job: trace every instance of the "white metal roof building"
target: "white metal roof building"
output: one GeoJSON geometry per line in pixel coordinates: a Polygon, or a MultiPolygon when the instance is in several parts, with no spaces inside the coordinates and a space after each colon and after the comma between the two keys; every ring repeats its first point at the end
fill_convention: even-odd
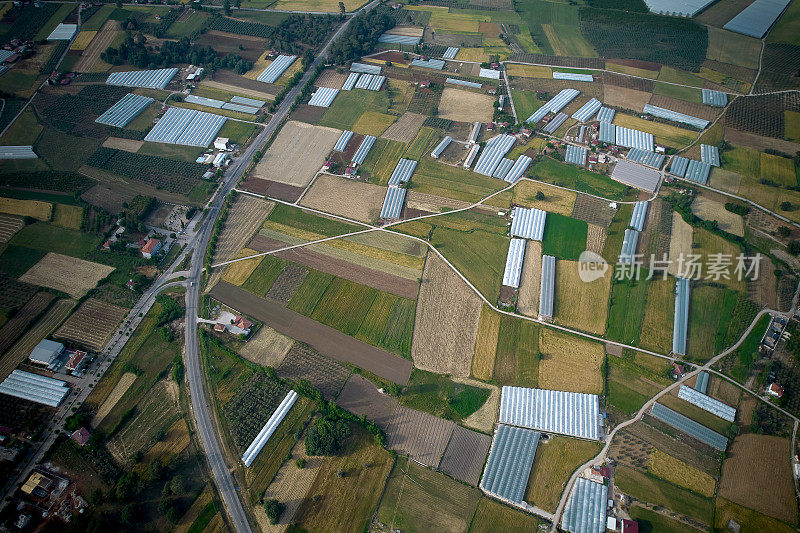
{"type": "Polygon", "coordinates": [[[344,151],[349,141],[353,137],[354,132],[350,130],[346,130],[342,132],[340,137],[337,141],[333,148],[334,151],[340,152],[344,151]]]}
{"type": "Polygon", "coordinates": [[[555,433],[592,440],[600,440],[600,421],[599,400],[598,395],[541,389],[519,387],[503,386],[501,394],[501,402],[498,423],[555,433]]]}
{"type": "Polygon", "coordinates": [[[464,161],[463,166],[466,169],[470,168],[476,157],[480,149],[480,145],[476,143],[477,144],[473,144],[469,151],[467,156],[464,161]]]}
{"type": "Polygon", "coordinates": [[[704,104],[714,107],[725,107],[728,101],[727,94],[723,92],[707,89],[702,89],[702,100],[704,104]]]}
{"type": "Polygon", "coordinates": [[[475,166],[474,171],[485,176],[491,176],[497,166],[506,153],[511,149],[517,138],[512,135],[501,134],[489,140],[486,144],[475,166]]]}
{"type": "Polygon", "coordinates": [[[724,29],[760,39],[762,38],[791,2],[791,0],[756,0],[723,26],[724,29]]]}
{"type": "Polygon", "coordinates": [[[615,139],[614,144],[630,148],[639,148],[644,150],[653,151],[654,143],[654,138],[653,134],[629,128],[618,126],[614,126],[614,133],[615,139]]]}
{"type": "Polygon", "coordinates": [[[653,192],[658,188],[661,178],[661,174],[655,170],[635,163],[624,160],[619,160],[612,171],[611,178],[627,185],[640,189],[653,192]]]}
{"type": "Polygon", "coordinates": [[[578,165],[585,165],[588,151],[586,148],[573,145],[568,145],[566,151],[565,158],[565,162],[578,165]]]}
{"type": "Polygon", "coordinates": [[[42,339],[36,346],[29,355],[28,359],[36,364],[40,364],[52,369],[60,356],[64,351],[65,347],[62,343],[46,339],[42,339]]]}
{"type": "Polygon", "coordinates": [[[381,74],[381,67],[377,65],[367,64],[355,62],[351,64],[350,70],[351,72],[362,73],[377,75],[381,74]]]}
{"type": "Polygon", "coordinates": [[[206,147],[212,142],[226,121],[226,117],[210,113],[185,108],[171,107],[145,137],[145,141],[191,146],[206,147]]]}
{"type": "Polygon", "coordinates": [[[208,98],[189,94],[183,99],[190,103],[221,109],[225,102],[221,100],[208,98]]]}
{"type": "Polygon", "coordinates": [[[641,232],[643,230],[644,224],[646,220],[647,212],[649,201],[637,201],[634,207],[632,214],[631,220],[629,226],[637,231],[641,232]]]}
{"type": "Polygon", "coordinates": [[[233,96],[230,100],[231,103],[246,105],[254,107],[260,108],[266,105],[266,101],[259,100],[251,98],[239,96],[233,96]]]}
{"type": "Polygon", "coordinates": [[[715,0],[644,0],[650,11],[657,14],[692,18],[715,0]]]}
{"type": "Polygon", "coordinates": [[[697,376],[696,381],[694,387],[695,390],[702,394],[706,394],[708,384],[709,380],[709,374],[705,371],[701,371],[697,376]]]}
{"type": "Polygon", "coordinates": [[[14,370],[0,385],[0,393],[25,400],[57,408],[69,392],[66,382],[19,370],[14,370]]]}
{"type": "Polygon", "coordinates": [[[415,59],[411,61],[411,66],[421,67],[433,69],[438,70],[442,70],[445,65],[445,61],[438,59],[429,59],[427,60],[415,59]]]}
{"type": "Polygon", "coordinates": [[[701,161],[712,166],[720,167],[720,161],[719,150],[717,146],[701,144],[701,161]]]}
{"type": "Polygon", "coordinates": [[[442,57],[443,59],[447,59],[454,60],[460,48],[456,47],[448,47],[442,57]]]}
{"type": "Polygon", "coordinates": [[[684,177],[689,164],[689,159],[685,158],[681,156],[674,156],[671,162],[669,169],[670,174],[680,177],[684,177]]]}
{"type": "Polygon", "coordinates": [[[120,127],[124,127],[155,100],[149,97],[139,95],[132,93],[128,93],[96,119],[95,122],[111,126],[120,127]]]}
{"type": "Polygon", "coordinates": [[[582,477],[578,477],[568,498],[562,519],[562,528],[569,533],[606,533],[606,516],[608,493],[608,486],[582,477]]]}
{"type": "Polygon", "coordinates": [[[555,282],[556,260],[555,256],[546,255],[542,255],[542,265],[540,285],[539,306],[539,311],[538,315],[539,319],[552,319],[554,314],[554,294],[555,282]]]}
{"type": "Polygon", "coordinates": [[[727,447],[727,438],[703,425],[657,402],[656,401],[651,410],[652,416],[685,433],[702,442],[707,444],[720,451],[725,451],[727,447]]]}
{"type": "Polygon", "coordinates": [[[353,162],[359,165],[363,163],[368,153],[375,142],[376,137],[369,135],[365,136],[360,145],[353,156],[352,161],[353,162]]]}
{"type": "Polygon", "coordinates": [[[250,445],[243,454],[242,459],[245,467],[249,467],[263,448],[271,436],[294,404],[298,396],[294,390],[290,390],[250,445]]]}
{"type": "Polygon", "coordinates": [[[446,135],[434,149],[431,153],[431,157],[438,159],[438,158],[452,141],[452,137],[446,135]]]}
{"type": "Polygon", "coordinates": [[[595,98],[593,98],[587,102],[572,115],[572,117],[580,122],[585,122],[589,120],[598,112],[602,105],[600,101],[595,98]]]}
{"type": "Polygon", "coordinates": [[[35,159],[39,157],[33,150],[33,146],[0,146],[0,160],[9,159],[35,159]]]}
{"type": "Polygon", "coordinates": [[[615,109],[606,107],[601,107],[598,111],[597,120],[602,123],[612,123],[615,115],[615,109]]]}
{"type": "Polygon", "coordinates": [[[376,91],[380,90],[386,78],[382,75],[361,74],[356,83],[354,88],[376,91]]]}
{"type": "Polygon", "coordinates": [[[256,79],[259,81],[267,83],[274,83],[294,62],[297,58],[297,56],[291,55],[279,55],[256,79]]]}
{"type": "Polygon", "coordinates": [[[476,143],[480,134],[482,123],[477,121],[473,123],[473,125],[468,140],[469,143],[476,143]]]}
{"type": "Polygon", "coordinates": [[[162,69],[138,71],[117,72],[109,75],[106,81],[106,84],[118,86],[147,88],[158,89],[164,89],[178,72],[177,68],[162,69]]]}
{"type": "Polygon", "coordinates": [[[509,183],[515,183],[522,177],[532,161],[532,159],[525,155],[520,155],[508,172],[502,179],[509,183]]]}
{"type": "Polygon", "coordinates": [[[669,120],[680,123],[686,124],[701,130],[707,127],[710,121],[688,115],[649,104],[645,104],[642,112],[653,116],[669,120]]]}
{"type": "Polygon", "coordinates": [[[358,72],[350,72],[343,85],[341,90],[348,91],[353,89],[360,75],[358,72]]]}
{"type": "Polygon", "coordinates": [[[562,89],[557,95],[547,102],[529,117],[525,122],[530,123],[536,123],[546,116],[548,112],[557,113],[573,100],[581,92],[576,89],[570,89],[562,89]]]}
{"type": "Polygon", "coordinates": [[[453,78],[446,78],[446,82],[452,84],[459,85],[472,88],[482,88],[482,84],[476,82],[472,82],[453,78]]]}
{"type": "Polygon", "coordinates": [[[380,219],[399,219],[401,215],[406,195],[406,188],[392,186],[388,188],[380,214],[380,219]]]}
{"type": "Polygon", "coordinates": [[[528,481],[540,436],[539,432],[527,429],[498,424],[494,436],[487,461],[479,487],[482,491],[508,503],[518,505],[523,502],[528,481]]]}
{"type": "Polygon", "coordinates": [[[625,158],[629,161],[641,164],[656,169],[660,169],[665,159],[665,155],[650,151],[632,147],[625,158]]]}
{"type": "Polygon", "coordinates": [[[8,50],[0,49],[0,63],[4,62],[6,60],[14,55],[16,53],[12,50],[8,50]]]}
{"type": "Polygon", "coordinates": [[[634,263],[638,240],[639,232],[633,229],[626,229],[624,235],[620,253],[619,255],[618,262],[627,264],[634,263]]]}
{"type": "Polygon", "coordinates": [[[523,265],[526,243],[525,239],[512,238],[508,249],[502,285],[515,288],[519,288],[521,273],[523,265]]]}
{"type": "Polygon", "coordinates": [[[308,103],[309,105],[326,108],[330,106],[340,90],[324,87],[318,87],[316,91],[312,95],[308,103]]]}
{"type": "Polygon", "coordinates": [[[736,409],[722,402],[683,384],[679,390],[678,397],[718,417],[730,422],[735,421],[736,409]]]}
{"type": "Polygon", "coordinates": [[[706,163],[694,160],[689,160],[689,161],[684,178],[702,184],[706,184],[710,173],[711,167],[708,163],[706,163]]]}
{"type": "Polygon", "coordinates": [[[611,122],[601,121],[600,120],[599,127],[598,137],[600,142],[611,144],[614,144],[616,140],[615,132],[616,128],[611,122]]]}
{"type": "Polygon", "coordinates": [[[673,346],[672,350],[674,354],[682,355],[686,355],[687,336],[690,295],[690,280],[682,277],[676,277],[676,293],[673,332],[673,346]]]}
{"type": "Polygon", "coordinates": [[[50,41],[55,40],[71,40],[76,33],[78,28],[77,24],[71,24],[60,23],[56,27],[46,39],[50,41]]]}
{"type": "Polygon", "coordinates": [[[500,78],[500,71],[491,69],[480,68],[479,77],[490,79],[499,80],[500,78]]]}
{"type": "Polygon", "coordinates": [[[408,45],[413,46],[419,44],[421,39],[418,37],[399,35],[385,33],[378,38],[378,43],[387,44],[395,44],[408,45]]]}
{"type": "Polygon", "coordinates": [[[398,185],[410,181],[411,176],[417,165],[417,161],[401,158],[398,162],[388,182],[388,185],[398,185]]]}
{"type": "Polygon", "coordinates": [[[221,109],[233,111],[250,114],[254,115],[258,113],[259,108],[251,106],[240,104],[226,102],[222,104],[221,109]]]}
{"type": "Polygon", "coordinates": [[[554,117],[544,126],[543,131],[549,134],[552,134],[569,118],[568,115],[560,112],[554,117]]]}
{"type": "Polygon", "coordinates": [[[492,177],[504,180],[506,176],[514,165],[514,160],[510,159],[504,157],[497,166],[494,172],[492,173],[492,177]]]}
{"type": "Polygon", "coordinates": [[[560,72],[554,70],[552,73],[552,77],[555,79],[575,81],[594,82],[592,74],[584,74],[568,72],[560,72]]]}
{"type": "Polygon", "coordinates": [[[541,241],[543,237],[546,219],[546,212],[535,208],[526,208],[517,206],[513,208],[512,215],[512,222],[510,230],[511,236],[526,239],[541,241]]]}

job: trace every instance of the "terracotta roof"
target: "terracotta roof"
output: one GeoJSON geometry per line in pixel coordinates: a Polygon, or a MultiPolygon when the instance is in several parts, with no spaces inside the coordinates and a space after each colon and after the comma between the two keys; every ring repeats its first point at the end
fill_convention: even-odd
{"type": "Polygon", "coordinates": [[[141,251],[143,252],[141,253],[152,253],[153,251],[160,242],[158,239],[149,239],[143,247],[141,251]]]}

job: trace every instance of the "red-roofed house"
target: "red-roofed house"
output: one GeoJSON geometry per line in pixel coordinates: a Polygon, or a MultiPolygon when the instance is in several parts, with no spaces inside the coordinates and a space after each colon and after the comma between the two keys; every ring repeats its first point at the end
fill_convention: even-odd
{"type": "Polygon", "coordinates": [[[67,363],[65,367],[68,370],[73,372],[79,369],[84,362],[85,358],[87,354],[85,351],[76,350],[71,357],[67,363]]]}
{"type": "Polygon", "coordinates": [[[157,239],[149,239],[144,245],[141,250],[142,257],[149,259],[156,253],[161,249],[162,245],[161,241],[157,239]]]}
{"type": "Polygon", "coordinates": [[[638,533],[638,523],[634,521],[626,519],[622,519],[621,533],[638,533]]]}
{"type": "Polygon", "coordinates": [[[241,315],[236,317],[231,325],[228,329],[232,334],[237,335],[244,334],[245,336],[249,335],[252,322],[241,315]]]}
{"type": "Polygon", "coordinates": [[[674,362],[673,363],[672,378],[677,379],[682,378],[685,373],[685,369],[684,366],[674,362]]]}
{"type": "Polygon", "coordinates": [[[772,382],[768,387],[766,393],[777,398],[781,398],[784,393],[784,388],[776,383],[772,382]]]}
{"type": "Polygon", "coordinates": [[[86,428],[82,427],[80,429],[75,431],[71,436],[71,437],[78,445],[83,446],[87,443],[91,435],[89,431],[86,428]]]}

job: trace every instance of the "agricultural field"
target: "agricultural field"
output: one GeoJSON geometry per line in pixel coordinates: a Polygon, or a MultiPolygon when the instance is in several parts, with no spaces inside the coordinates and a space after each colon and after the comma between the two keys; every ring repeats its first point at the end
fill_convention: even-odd
{"type": "Polygon", "coordinates": [[[81,305],[54,334],[55,338],[64,339],[78,344],[85,347],[94,352],[100,352],[108,341],[122,320],[128,313],[127,309],[100,301],[93,298],[84,301],[81,305]]]}
{"type": "Polygon", "coordinates": [[[244,452],[284,398],[289,390],[288,388],[275,381],[271,380],[264,372],[254,372],[246,382],[237,390],[235,394],[224,406],[224,417],[240,454],[244,452]]]}
{"type": "Polygon", "coordinates": [[[605,355],[605,351],[602,345],[598,343],[543,327],[540,331],[538,348],[540,353],[538,387],[547,389],[586,393],[600,394],[604,391],[602,366],[605,355]]]}
{"type": "Polygon", "coordinates": [[[778,533],[787,533],[795,531],[794,527],[753,510],[739,505],[728,500],[719,495],[716,499],[715,527],[720,528],[726,527],[730,520],[734,520],[749,530],[758,531],[772,531],[778,533]]]}
{"type": "Polygon", "coordinates": [[[412,359],[417,367],[425,370],[464,377],[469,376],[472,363],[473,350],[476,342],[479,320],[481,313],[481,301],[469,288],[437,255],[430,253],[423,271],[422,280],[418,301],[412,348],[412,359]]]}
{"type": "Polygon", "coordinates": [[[662,361],[642,353],[630,354],[626,349],[621,356],[607,355],[607,398],[611,417],[615,419],[619,415],[629,415],[636,412],[653,396],[670,383],[666,377],[666,368],[662,362],[660,367],[651,365],[662,361]]]}
{"type": "Polygon", "coordinates": [[[538,383],[539,371],[539,327],[533,323],[503,315],[501,319],[496,350],[493,375],[495,380],[502,385],[513,385],[531,387],[536,387],[538,383]]]}
{"type": "Polygon", "coordinates": [[[365,111],[352,126],[352,131],[362,135],[367,135],[380,136],[395,122],[396,117],[388,114],[371,111],[365,111]]]}
{"type": "Polygon", "coordinates": [[[612,282],[608,321],[607,338],[629,344],[636,345],[639,341],[644,316],[649,283],[647,279],[631,280],[622,281],[616,280],[612,282]]]}
{"type": "Polygon", "coordinates": [[[491,96],[453,88],[447,87],[443,90],[438,109],[438,117],[459,122],[473,122],[478,121],[486,123],[492,121],[494,100],[491,96]]]}
{"type": "MultiPolygon", "coordinates": [[[[557,323],[596,334],[605,334],[608,309],[607,304],[611,290],[611,281],[612,273],[610,268],[601,278],[587,283],[580,279],[578,271],[578,263],[574,261],[557,260],[556,265],[554,303],[554,318],[557,323]]],[[[584,244],[586,238],[584,234],[583,239],[584,244]]]]}
{"type": "Polygon", "coordinates": [[[4,197],[0,197],[0,212],[5,214],[26,217],[30,217],[42,221],[50,221],[53,213],[53,204],[35,200],[24,200],[4,197]]]}
{"type": "Polygon", "coordinates": [[[533,531],[538,527],[539,521],[532,515],[514,510],[508,506],[499,503],[487,498],[482,498],[478,503],[477,509],[473,518],[469,531],[476,533],[487,533],[499,530],[512,530],[517,528],[528,531],[533,531]]]}
{"type": "MultiPolygon", "coordinates": [[[[565,190],[543,183],[538,183],[526,180],[518,183],[512,193],[512,202],[525,207],[541,209],[548,212],[568,217],[572,214],[577,196],[574,192],[565,190]],[[543,200],[538,200],[536,195],[540,192],[545,195],[543,200]]],[[[557,217],[550,217],[547,221],[548,225],[554,222],[557,217]]],[[[562,223],[564,221],[558,220],[556,224],[562,223]]]]}
{"type": "Polygon", "coordinates": [[[301,204],[308,207],[372,224],[378,217],[387,189],[375,185],[356,182],[352,180],[325,174],[321,174],[314,182],[302,199],[301,204]]]}
{"type": "Polygon", "coordinates": [[[588,225],[585,221],[575,219],[556,213],[549,213],[546,221],[543,238],[543,253],[561,259],[571,261],[577,261],[580,255],[586,248],[588,225]]]}
{"type": "Polygon", "coordinates": [[[475,342],[475,352],[472,363],[471,375],[478,379],[487,381],[492,379],[495,365],[495,358],[501,321],[501,315],[495,312],[485,305],[483,305],[481,310],[475,342]]]}
{"type": "Polygon", "coordinates": [[[50,252],[20,277],[20,281],[59,290],[77,298],[81,297],[96,286],[98,282],[110,274],[115,269],[109,266],[70,257],[61,254],[50,252]]]}
{"type": "Polygon", "coordinates": [[[538,179],[559,186],[577,190],[612,200],[622,200],[626,193],[626,187],[606,176],[579,168],[573,165],[557,161],[549,157],[545,158],[533,165],[529,173],[538,179]]]}
{"type": "Polygon", "coordinates": [[[519,291],[517,305],[517,311],[522,314],[530,316],[537,316],[539,307],[539,297],[541,281],[542,246],[540,242],[529,240],[526,244],[525,258],[523,264],[523,269],[521,274],[519,291]]]}
{"type": "Polygon", "coordinates": [[[642,347],[664,353],[670,352],[672,347],[672,328],[664,326],[674,323],[674,300],[675,280],[671,277],[666,279],[654,278],[650,283],[647,289],[647,296],[644,316],[640,338],[642,347]]]}
{"type": "Polygon", "coordinates": [[[707,524],[712,523],[713,511],[713,500],[704,497],[672,484],[625,466],[618,466],[615,471],[615,481],[620,490],[641,501],[665,507],[673,511],[693,518],[707,524]]]}
{"type": "Polygon", "coordinates": [[[647,470],[650,474],[690,490],[703,496],[710,498],[714,496],[716,483],[713,477],[690,466],[678,459],[659,450],[654,450],[650,455],[647,464],[647,470]]]}

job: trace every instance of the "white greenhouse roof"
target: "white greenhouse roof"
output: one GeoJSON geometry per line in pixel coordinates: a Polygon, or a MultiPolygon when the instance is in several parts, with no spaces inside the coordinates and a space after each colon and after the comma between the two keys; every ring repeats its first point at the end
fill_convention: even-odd
{"type": "Polygon", "coordinates": [[[707,127],[710,121],[660,107],[649,104],[646,104],[643,109],[643,113],[652,115],[653,116],[692,126],[698,129],[703,129],[707,127]]]}
{"type": "Polygon", "coordinates": [[[674,156],[670,164],[669,171],[672,174],[679,177],[684,177],[689,164],[690,160],[681,156],[674,156]]]}
{"type": "Polygon", "coordinates": [[[189,94],[183,99],[190,103],[201,105],[218,109],[221,109],[225,102],[221,100],[198,96],[189,94]]]}
{"type": "Polygon", "coordinates": [[[525,122],[530,123],[538,123],[548,112],[557,113],[573,100],[581,92],[576,89],[562,89],[557,95],[547,102],[529,117],[525,122]]]}
{"type": "Polygon", "coordinates": [[[590,120],[600,109],[602,105],[600,101],[595,98],[593,98],[587,102],[572,115],[572,117],[580,122],[586,122],[590,120]]]}
{"type": "Polygon", "coordinates": [[[66,382],[19,370],[14,370],[0,385],[0,393],[25,400],[57,408],[69,392],[66,382]]]}
{"type": "Polygon", "coordinates": [[[497,166],[505,155],[511,148],[516,140],[516,137],[512,135],[501,134],[489,140],[486,144],[475,166],[474,171],[485,176],[491,176],[497,166]]]}
{"type": "Polygon", "coordinates": [[[359,89],[363,89],[376,91],[380,90],[385,80],[385,76],[381,75],[361,74],[356,83],[354,88],[359,89]]]}
{"type": "Polygon", "coordinates": [[[723,26],[724,29],[760,39],[762,38],[791,2],[791,0],[756,0],[723,26]]]}
{"type": "Polygon", "coordinates": [[[543,131],[549,134],[553,134],[569,117],[564,113],[559,112],[556,116],[551,119],[543,128],[543,131]]]}
{"type": "Polygon", "coordinates": [[[409,181],[417,165],[417,161],[401,158],[398,162],[388,182],[388,185],[399,185],[409,181]]]}
{"type": "Polygon", "coordinates": [[[637,231],[642,231],[646,220],[648,206],[649,202],[647,201],[637,201],[634,207],[632,215],[629,226],[637,231]]]}
{"type": "Polygon", "coordinates": [[[0,160],[9,159],[34,159],[38,158],[37,154],[33,150],[33,146],[0,146],[0,160]]]}
{"type": "Polygon", "coordinates": [[[431,153],[431,157],[438,158],[452,141],[452,137],[446,135],[434,149],[431,153]]]}
{"type": "MultiPolygon", "coordinates": [[[[615,132],[616,126],[609,121],[600,121],[599,128],[599,141],[605,143],[614,144],[616,139],[615,132]]],[[[597,114],[599,115],[603,112],[601,107],[601,111],[597,114]]]]}
{"type": "Polygon", "coordinates": [[[567,72],[560,72],[554,70],[552,73],[552,77],[555,79],[575,81],[594,82],[592,74],[586,74],[567,72]]]}
{"type": "Polygon", "coordinates": [[[231,103],[246,105],[260,108],[266,105],[266,101],[259,100],[251,98],[239,96],[233,96],[230,100],[231,103]]]}
{"type": "Polygon", "coordinates": [[[340,152],[344,151],[349,141],[353,137],[354,132],[350,130],[346,130],[342,132],[340,137],[337,141],[333,148],[334,151],[340,152]]]}
{"type": "Polygon", "coordinates": [[[728,101],[727,94],[723,92],[707,89],[702,89],[702,100],[704,104],[715,107],[725,107],[728,101]]]}
{"type": "Polygon", "coordinates": [[[504,157],[497,166],[492,174],[492,178],[493,177],[504,180],[506,176],[514,165],[514,160],[510,159],[504,157]]]}
{"type": "Polygon", "coordinates": [[[523,265],[526,243],[525,239],[512,238],[508,249],[502,285],[515,288],[519,288],[521,273],[523,265]]]}
{"type": "Polygon", "coordinates": [[[645,2],[651,12],[662,15],[685,17],[693,17],[715,0],[645,0],[645,2]]]}
{"type": "Polygon", "coordinates": [[[541,241],[543,237],[546,219],[546,212],[535,208],[527,208],[516,206],[512,212],[512,222],[510,230],[511,236],[526,239],[541,241]]]}
{"type": "Polygon", "coordinates": [[[566,151],[565,158],[565,162],[578,165],[585,165],[588,151],[586,148],[578,146],[572,145],[568,145],[566,151]]]}
{"type": "Polygon", "coordinates": [[[245,467],[249,467],[263,448],[271,436],[294,404],[298,396],[294,390],[290,390],[252,442],[243,454],[242,459],[245,467]]]}
{"type": "Polygon", "coordinates": [[[243,113],[252,114],[254,115],[258,113],[259,108],[251,106],[226,102],[222,104],[221,109],[229,110],[243,113]]]}
{"type": "Polygon", "coordinates": [[[631,148],[626,157],[627,160],[632,162],[641,164],[652,168],[659,169],[663,163],[666,155],[638,148],[631,148]]]}
{"type": "Polygon", "coordinates": [[[717,146],[701,144],[701,161],[712,166],[720,167],[720,163],[719,150],[717,146]]]}
{"type": "Polygon", "coordinates": [[[385,33],[378,38],[378,43],[387,44],[395,44],[408,45],[413,46],[419,43],[421,39],[418,37],[399,35],[385,33]]]}
{"type": "Polygon", "coordinates": [[[297,58],[297,56],[291,55],[281,55],[272,61],[272,62],[256,79],[259,81],[272,84],[292,65],[297,58]]]}
{"type": "Polygon", "coordinates": [[[676,294],[674,312],[673,337],[673,353],[680,355],[686,355],[687,336],[690,295],[690,280],[685,278],[676,277],[676,294]]]}
{"type": "Polygon", "coordinates": [[[308,103],[309,105],[326,108],[330,106],[340,90],[324,87],[319,87],[313,94],[308,103]]]}
{"type": "Polygon", "coordinates": [[[443,59],[447,59],[454,60],[460,48],[456,47],[448,47],[442,57],[443,59]]]}
{"type": "Polygon", "coordinates": [[[162,69],[138,71],[117,72],[109,75],[106,81],[106,84],[118,86],[147,88],[158,89],[164,89],[172,79],[178,72],[177,68],[162,69]]]}
{"type": "Polygon", "coordinates": [[[539,317],[552,318],[554,313],[554,296],[555,282],[556,260],[555,256],[546,255],[542,255],[542,265],[540,285],[539,306],[539,317]]]}
{"type": "Polygon", "coordinates": [[[376,137],[370,135],[366,135],[363,139],[361,143],[353,156],[352,161],[353,162],[359,165],[363,163],[368,153],[375,142],[376,141],[376,137]]]}
{"type": "Polygon", "coordinates": [[[457,85],[474,88],[482,88],[482,84],[459,79],[451,78],[446,78],[446,82],[457,85]]]}
{"type": "Polygon", "coordinates": [[[727,447],[727,438],[720,434],[693,420],[657,402],[656,401],[651,410],[652,416],[685,433],[700,441],[705,443],[720,451],[725,451],[727,447]]]}
{"type": "Polygon", "coordinates": [[[392,186],[388,188],[380,214],[380,218],[385,219],[399,219],[401,215],[406,195],[406,188],[392,186]]]}
{"type": "Polygon", "coordinates": [[[701,371],[697,376],[696,381],[694,387],[695,390],[702,394],[706,394],[708,384],[709,380],[709,374],[705,371],[701,371]]]}
{"type": "Polygon", "coordinates": [[[381,73],[381,67],[377,65],[366,64],[362,63],[355,62],[351,64],[350,71],[357,73],[363,73],[377,75],[381,73]]]}
{"type": "Polygon", "coordinates": [[[145,141],[201,147],[207,147],[215,138],[227,119],[222,116],[197,110],[174,107],[170,107],[167,111],[146,136],[145,141]]]}
{"type": "Polygon", "coordinates": [[[525,155],[520,155],[508,172],[502,179],[509,183],[515,183],[522,177],[532,161],[532,159],[525,155]]]}
{"type": "Polygon", "coordinates": [[[613,126],[615,138],[614,144],[630,148],[638,148],[646,150],[653,151],[654,143],[654,138],[653,134],[629,128],[618,126],[613,126]]]}
{"type": "Polygon", "coordinates": [[[360,75],[358,72],[350,72],[343,85],[342,90],[349,91],[353,89],[360,75]]]}
{"type": "Polygon", "coordinates": [[[736,409],[722,402],[683,384],[679,390],[678,397],[712,414],[729,422],[735,421],[736,409]]]}
{"type": "Polygon", "coordinates": [[[502,386],[499,423],[592,440],[600,440],[600,421],[599,400],[598,395],[560,391],[519,387],[502,386]]]}
{"type": "Polygon", "coordinates": [[[124,127],[137,116],[155,100],[149,97],[139,95],[132,93],[128,93],[96,119],[95,122],[117,127],[124,127]]]}
{"type": "Polygon", "coordinates": [[[661,178],[661,174],[656,170],[634,163],[624,160],[619,160],[612,171],[611,178],[627,185],[650,192],[654,192],[658,188],[661,178]]]}
{"type": "Polygon", "coordinates": [[[438,59],[429,59],[427,60],[415,59],[411,61],[411,66],[415,66],[438,70],[442,70],[445,65],[445,61],[438,59]]]}
{"type": "Polygon", "coordinates": [[[575,482],[566,504],[562,520],[562,528],[569,533],[606,533],[606,514],[608,494],[608,487],[602,483],[598,483],[582,477],[578,477],[575,482]]]}
{"type": "Polygon", "coordinates": [[[618,259],[619,263],[625,263],[630,264],[635,262],[635,258],[638,241],[639,232],[633,229],[626,229],[624,233],[623,241],[618,259]]]}
{"type": "Polygon", "coordinates": [[[493,439],[485,469],[479,486],[481,490],[505,502],[518,505],[522,504],[540,436],[539,432],[527,429],[498,424],[493,439]]]}
{"type": "Polygon", "coordinates": [[[51,33],[46,40],[70,40],[76,33],[78,28],[77,24],[70,24],[60,23],[51,33]]]}
{"type": "Polygon", "coordinates": [[[479,77],[490,79],[499,80],[500,78],[500,71],[491,69],[480,68],[479,77]]]}
{"type": "Polygon", "coordinates": [[[597,119],[599,122],[612,123],[615,115],[615,109],[606,107],[601,107],[598,112],[597,119]]]}
{"type": "Polygon", "coordinates": [[[689,161],[684,178],[702,184],[706,184],[710,173],[711,167],[708,163],[694,160],[689,160],[689,161]]]}

